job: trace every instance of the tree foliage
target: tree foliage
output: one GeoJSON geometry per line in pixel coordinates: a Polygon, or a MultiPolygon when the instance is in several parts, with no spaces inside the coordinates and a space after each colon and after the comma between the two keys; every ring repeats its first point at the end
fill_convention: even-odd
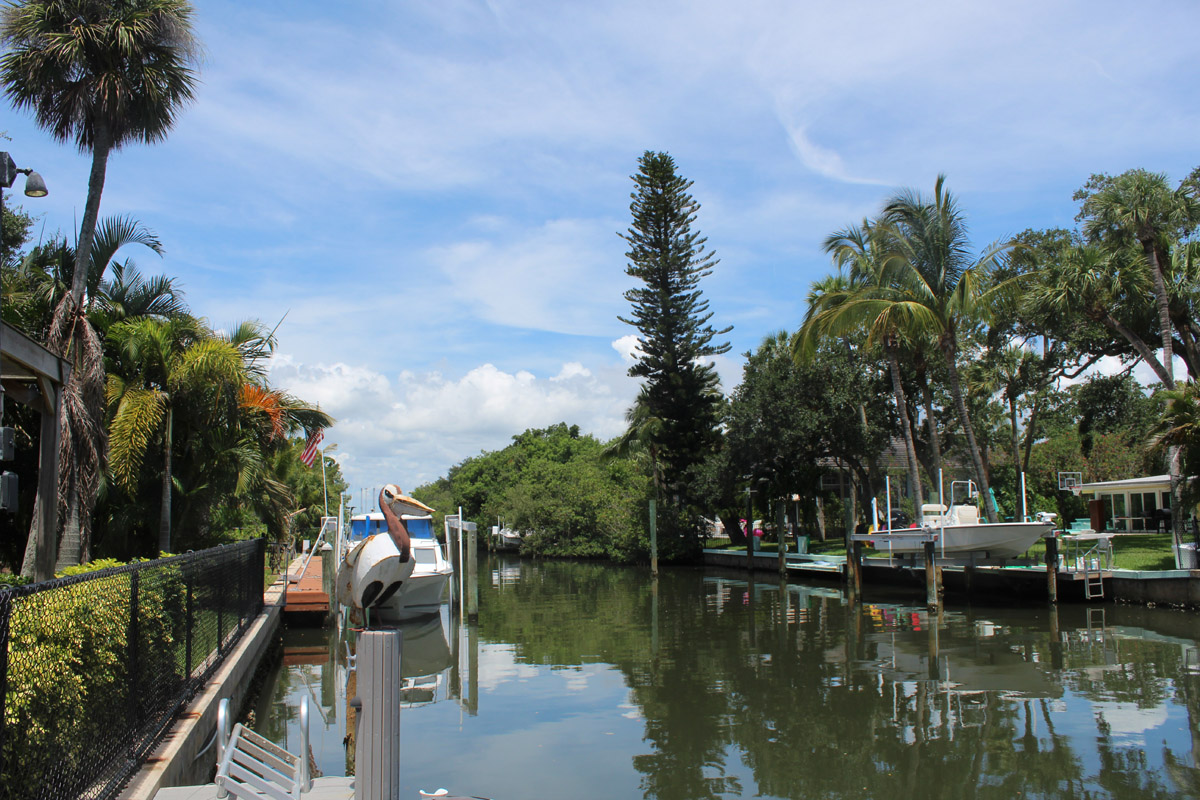
{"type": "Polygon", "coordinates": [[[698,285],[717,263],[715,255],[706,249],[706,240],[692,228],[699,206],[689,193],[692,183],[677,174],[674,160],[666,153],[647,152],[640,158],[631,205],[632,224],[623,237],[629,245],[627,274],[642,283],[624,294],[632,307],[631,315],[620,320],[638,329],[639,355],[628,374],[644,380],[644,392],[640,400],[647,418],[657,421],[653,429],[646,432],[647,445],[652,446],[669,500],[681,499],[683,505],[693,498],[687,475],[717,445],[717,418],[720,406],[718,377],[707,359],[728,351],[731,345],[713,341],[732,329],[715,330],[709,323],[712,315],[698,285]]]}

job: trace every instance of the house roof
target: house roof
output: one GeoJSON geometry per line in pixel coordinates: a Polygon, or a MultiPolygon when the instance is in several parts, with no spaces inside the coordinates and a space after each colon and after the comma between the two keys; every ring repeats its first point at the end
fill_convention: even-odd
{"type": "Polygon", "coordinates": [[[1166,474],[1121,480],[1087,483],[1081,484],[1077,487],[1081,493],[1098,494],[1102,492],[1111,493],[1127,491],[1143,491],[1157,489],[1166,490],[1170,489],[1170,476],[1166,474]]]}

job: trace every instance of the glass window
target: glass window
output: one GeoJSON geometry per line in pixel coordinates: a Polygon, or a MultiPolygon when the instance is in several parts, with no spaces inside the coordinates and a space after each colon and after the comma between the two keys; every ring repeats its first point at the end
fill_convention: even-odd
{"type": "Polygon", "coordinates": [[[1122,494],[1115,494],[1111,496],[1112,504],[1112,518],[1122,518],[1126,516],[1125,509],[1125,496],[1122,494]]]}
{"type": "Polygon", "coordinates": [[[1139,517],[1143,516],[1143,496],[1137,492],[1130,495],[1130,517],[1139,517]]]}
{"type": "Polygon", "coordinates": [[[1171,496],[1169,491],[1161,492],[1161,503],[1160,508],[1166,509],[1170,509],[1171,505],[1171,496]]]}
{"type": "Polygon", "coordinates": [[[1145,511],[1145,515],[1148,516],[1152,515],[1154,511],[1157,507],[1155,502],[1156,496],[1154,492],[1143,493],[1143,507],[1145,511]]]}

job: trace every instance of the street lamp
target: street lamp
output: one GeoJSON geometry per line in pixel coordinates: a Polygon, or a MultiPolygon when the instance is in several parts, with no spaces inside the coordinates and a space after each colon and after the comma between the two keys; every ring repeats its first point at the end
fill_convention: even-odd
{"type": "MultiPolygon", "coordinates": [[[[30,169],[19,169],[8,152],[0,151],[0,226],[3,218],[3,192],[12,186],[17,174],[26,174],[25,194],[30,197],[45,197],[48,191],[44,181],[40,175],[30,169]]],[[[0,508],[15,511],[17,498],[16,475],[5,470],[0,476],[0,508]]],[[[4,403],[4,391],[0,385],[0,423],[2,423],[4,403]]],[[[5,254],[2,233],[0,233],[0,264],[4,264],[5,254]]],[[[4,429],[0,434],[0,438],[11,442],[11,429],[4,429]]],[[[11,453],[2,453],[4,457],[11,458],[11,453]]]]}

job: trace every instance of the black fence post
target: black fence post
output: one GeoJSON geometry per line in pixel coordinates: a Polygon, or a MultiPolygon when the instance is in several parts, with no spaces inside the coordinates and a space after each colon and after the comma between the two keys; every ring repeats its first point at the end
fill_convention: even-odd
{"type": "Polygon", "coordinates": [[[186,593],[185,616],[185,663],[187,680],[190,684],[192,674],[192,655],[194,631],[193,581],[193,571],[189,565],[184,566],[186,593]]]}
{"type": "Polygon", "coordinates": [[[224,604],[224,592],[218,592],[215,598],[215,602],[217,609],[217,649],[219,654],[223,655],[225,650],[224,645],[224,622],[223,618],[224,604]]]}
{"type": "Polygon", "coordinates": [[[140,573],[137,569],[130,573],[130,596],[128,634],[128,650],[129,728],[131,732],[137,729],[140,719],[140,711],[139,692],[143,689],[140,685],[138,648],[139,630],[139,595],[140,573]]]}
{"type": "Polygon", "coordinates": [[[9,591],[0,592],[0,775],[4,775],[7,738],[4,711],[7,699],[10,623],[12,609],[13,593],[9,591]]]}

